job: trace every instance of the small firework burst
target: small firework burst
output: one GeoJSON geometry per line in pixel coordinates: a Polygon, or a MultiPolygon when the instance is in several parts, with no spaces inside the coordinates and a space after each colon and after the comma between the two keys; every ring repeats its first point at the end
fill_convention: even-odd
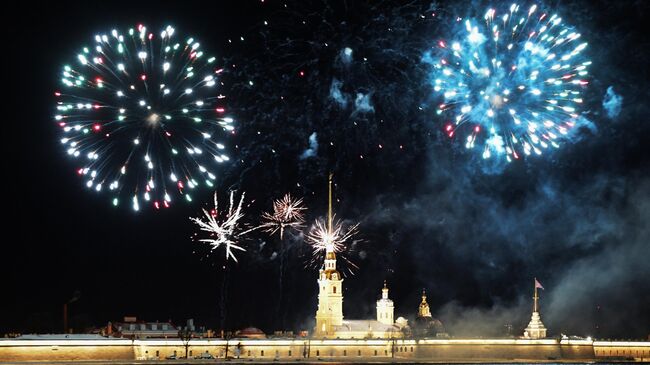
{"type": "Polygon", "coordinates": [[[323,256],[327,252],[334,252],[347,264],[345,270],[351,274],[359,267],[350,260],[350,256],[353,251],[354,243],[348,244],[358,233],[358,223],[346,227],[343,222],[336,220],[332,217],[332,223],[328,225],[324,220],[316,220],[306,236],[306,240],[312,249],[311,258],[307,261],[307,266],[317,267],[321,265],[323,256]]]}
{"type": "Polygon", "coordinates": [[[217,193],[214,194],[214,208],[209,210],[203,209],[203,216],[189,219],[199,226],[201,231],[208,232],[208,237],[199,239],[198,241],[208,243],[213,251],[221,247],[225,248],[225,254],[226,260],[231,259],[238,263],[234,251],[247,251],[242,245],[240,241],[245,234],[249,233],[253,229],[246,229],[245,224],[241,221],[244,216],[242,209],[245,194],[243,192],[238,202],[235,206],[235,192],[231,190],[228,208],[222,211],[219,210],[217,193]]]}
{"type": "Polygon", "coordinates": [[[273,212],[266,212],[262,214],[262,219],[263,223],[259,227],[270,235],[272,235],[279,231],[280,239],[283,239],[285,229],[289,228],[297,230],[304,226],[304,212],[306,208],[303,204],[302,198],[298,199],[294,199],[290,194],[286,194],[283,198],[274,201],[273,206],[273,212]]]}

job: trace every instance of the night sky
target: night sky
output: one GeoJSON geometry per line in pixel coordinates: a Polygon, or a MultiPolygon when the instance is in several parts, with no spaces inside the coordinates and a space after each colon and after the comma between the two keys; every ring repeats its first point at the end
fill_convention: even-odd
{"type": "Polygon", "coordinates": [[[217,192],[224,198],[230,189],[247,192],[246,220],[255,225],[261,212],[269,210],[273,200],[289,192],[306,200],[308,223],[327,214],[327,172],[334,172],[336,216],[350,223],[360,222],[360,233],[348,256],[359,268],[345,278],[345,318],[372,318],[384,278],[388,281],[398,316],[414,319],[422,289],[426,288],[433,315],[441,319],[452,335],[503,335],[507,323],[519,334],[529,321],[534,276],[544,285],[540,313],[551,334],[644,339],[650,334],[650,150],[650,43],[642,28],[650,15],[647,1],[549,1],[545,3],[581,32],[592,63],[582,116],[587,122],[559,149],[506,164],[483,160],[477,152],[446,136],[428,80],[429,69],[422,56],[441,39],[448,38],[449,24],[492,3],[477,1],[432,2],[264,1],[225,2],[219,6],[190,2],[151,2],[23,4],[5,15],[4,75],[3,132],[3,227],[0,332],[61,332],[63,305],[79,291],[80,298],[68,306],[72,325],[77,331],[132,316],[151,321],[195,319],[196,324],[230,331],[253,325],[266,331],[311,329],[316,309],[316,269],[304,265],[311,255],[301,233],[290,233],[281,247],[279,239],[257,231],[248,235],[238,263],[224,261],[223,250],[210,254],[190,237],[198,229],[188,220],[210,202],[212,192],[206,188],[194,196],[194,204],[180,204],[158,211],[146,207],[136,214],[126,205],[114,208],[107,194],[87,190],[59,141],[61,133],[55,122],[55,90],[61,88],[60,71],[98,33],[146,24],[154,31],[172,23],[181,34],[194,36],[229,69],[224,76],[229,110],[236,118],[237,133],[230,140],[232,161],[218,169],[217,192]],[[280,291],[280,251],[284,256],[280,291]],[[616,101],[605,98],[610,86],[616,101]]]}

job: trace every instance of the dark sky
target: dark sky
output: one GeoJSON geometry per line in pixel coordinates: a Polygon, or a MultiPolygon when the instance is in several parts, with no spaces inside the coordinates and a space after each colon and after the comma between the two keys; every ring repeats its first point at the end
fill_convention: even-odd
{"type": "Polygon", "coordinates": [[[593,64],[584,115],[592,127],[582,129],[570,143],[553,153],[503,166],[486,165],[477,155],[446,139],[432,107],[422,55],[433,42],[445,37],[445,22],[487,2],[385,2],[371,5],[361,2],[286,2],[268,0],[208,5],[192,2],[153,2],[20,4],[5,24],[5,75],[3,153],[5,157],[2,286],[0,332],[60,332],[62,306],[78,290],[82,297],[70,305],[71,323],[78,328],[101,325],[130,314],[148,320],[194,321],[217,329],[224,317],[227,330],[253,325],[267,332],[279,329],[308,329],[316,309],[316,270],[303,267],[308,253],[300,235],[292,235],[284,244],[283,285],[280,293],[279,240],[255,233],[244,243],[249,251],[225,269],[222,254],[209,255],[189,237],[196,230],[187,217],[198,215],[202,203],[211,201],[208,189],[195,197],[196,204],[134,214],[128,207],[112,208],[107,196],[86,191],[58,140],[59,131],[52,119],[60,70],[95,33],[144,23],[156,30],[170,22],[185,34],[193,34],[227,63],[236,65],[228,75],[231,109],[240,124],[235,139],[237,160],[220,172],[218,192],[225,195],[229,188],[247,192],[250,222],[286,191],[305,198],[310,222],[326,213],[326,172],[335,173],[338,216],[359,223],[362,240],[350,255],[360,268],[345,280],[344,312],[348,318],[372,317],[383,279],[388,279],[398,315],[413,318],[421,289],[426,287],[433,314],[440,317],[453,335],[502,334],[505,323],[520,331],[528,322],[533,276],[543,282],[542,317],[552,333],[645,339],[650,333],[650,192],[649,41],[640,28],[648,19],[647,1],[594,1],[548,2],[582,31],[593,64]],[[350,99],[359,93],[370,96],[372,113],[337,104],[329,94],[335,79],[350,99]],[[612,118],[601,104],[609,86],[623,98],[621,113],[612,118]],[[301,158],[315,132],[319,144],[313,157],[301,158]],[[354,60],[348,65],[340,56],[345,46],[353,50],[354,60]],[[420,15],[438,14],[421,22],[420,15]]]}

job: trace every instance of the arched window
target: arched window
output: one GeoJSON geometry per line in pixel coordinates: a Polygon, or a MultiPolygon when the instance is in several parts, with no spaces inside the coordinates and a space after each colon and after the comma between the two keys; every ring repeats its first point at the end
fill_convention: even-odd
{"type": "Polygon", "coordinates": [[[336,293],[336,286],[334,286],[333,289],[333,293],[336,293]]]}

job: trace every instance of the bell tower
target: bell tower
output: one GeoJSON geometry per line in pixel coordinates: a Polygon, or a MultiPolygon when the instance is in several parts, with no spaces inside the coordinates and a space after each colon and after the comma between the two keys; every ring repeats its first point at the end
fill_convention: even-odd
{"type": "Polygon", "coordinates": [[[392,300],[388,296],[388,289],[386,281],[384,281],[384,285],[382,291],[382,297],[377,302],[377,321],[385,324],[390,325],[394,324],[394,305],[392,300]]]}
{"type": "MultiPolygon", "coordinates": [[[[315,335],[318,337],[334,337],[336,330],[335,326],[341,326],[343,321],[342,303],[343,299],[342,292],[343,289],[342,284],[343,280],[336,268],[336,256],[333,244],[325,241],[326,253],[323,268],[320,268],[318,282],[319,288],[318,303],[318,307],[316,315],[316,322],[315,335]]],[[[328,183],[329,202],[328,207],[328,217],[327,228],[329,232],[332,232],[332,175],[330,172],[328,183]]]]}

